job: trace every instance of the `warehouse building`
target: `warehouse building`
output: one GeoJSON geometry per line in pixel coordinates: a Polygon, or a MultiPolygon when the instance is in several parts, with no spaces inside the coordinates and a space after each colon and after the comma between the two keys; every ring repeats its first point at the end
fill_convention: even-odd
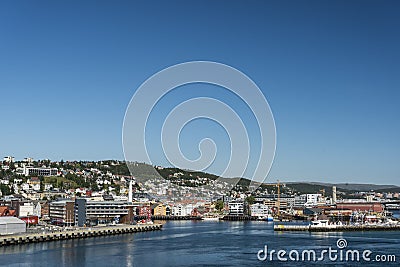
{"type": "Polygon", "coordinates": [[[19,219],[15,217],[6,216],[8,217],[0,217],[0,235],[4,235],[17,233],[21,233],[26,232],[26,223],[22,220],[19,219]]]}

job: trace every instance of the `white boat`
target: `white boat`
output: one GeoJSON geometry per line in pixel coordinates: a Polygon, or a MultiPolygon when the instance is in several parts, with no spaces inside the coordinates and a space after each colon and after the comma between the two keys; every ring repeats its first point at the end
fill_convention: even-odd
{"type": "Polygon", "coordinates": [[[259,217],[259,220],[271,222],[274,221],[273,217],[269,214],[261,217],[259,217]]]}
{"type": "Polygon", "coordinates": [[[329,220],[318,220],[314,221],[311,221],[310,226],[310,228],[335,228],[339,225],[335,224],[331,224],[330,225],[329,220]]]}
{"type": "Polygon", "coordinates": [[[216,221],[220,220],[220,216],[217,214],[207,214],[203,216],[202,219],[202,220],[207,221],[216,221]]]}

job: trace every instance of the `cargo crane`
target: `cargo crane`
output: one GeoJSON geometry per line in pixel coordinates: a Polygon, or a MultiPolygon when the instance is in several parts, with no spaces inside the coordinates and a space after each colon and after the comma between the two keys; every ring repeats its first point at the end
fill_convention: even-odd
{"type": "Polygon", "coordinates": [[[280,185],[281,185],[279,180],[277,180],[277,183],[273,184],[267,184],[270,186],[276,186],[277,188],[277,206],[278,212],[277,210],[277,215],[280,216],[280,185]]]}

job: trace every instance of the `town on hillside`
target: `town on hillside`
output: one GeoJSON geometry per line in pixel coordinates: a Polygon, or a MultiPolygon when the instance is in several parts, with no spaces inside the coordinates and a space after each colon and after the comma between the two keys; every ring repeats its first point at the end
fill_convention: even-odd
{"type": "Polygon", "coordinates": [[[211,174],[150,165],[163,179],[144,174],[132,176],[128,165],[150,167],[143,163],[128,163],[116,160],[92,161],[64,161],[36,160],[28,157],[17,162],[13,156],[6,156],[0,164],[0,234],[7,234],[10,228],[1,227],[9,222],[1,219],[13,217],[22,225],[19,231],[34,231],[42,229],[64,229],[70,227],[92,227],[98,225],[106,225],[148,223],[155,219],[242,220],[288,221],[297,220],[309,221],[324,218],[333,223],[384,223],[389,217],[391,221],[397,221],[400,208],[399,188],[393,187],[393,191],[383,190],[350,190],[333,186],[277,182],[260,184],[253,189],[248,179],[238,179],[233,186],[230,179],[221,179],[211,174]]]}

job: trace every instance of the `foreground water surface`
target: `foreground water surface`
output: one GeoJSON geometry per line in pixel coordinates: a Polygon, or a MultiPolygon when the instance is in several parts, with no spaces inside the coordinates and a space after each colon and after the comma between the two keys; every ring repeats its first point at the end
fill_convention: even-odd
{"type": "Polygon", "coordinates": [[[281,233],[273,232],[273,223],[261,222],[223,222],[187,221],[170,221],[165,223],[162,231],[148,232],[74,240],[60,241],[4,247],[0,247],[0,266],[153,266],[296,266],[323,265],[342,266],[359,266],[363,265],[376,266],[392,265],[397,267],[400,262],[400,232],[362,232],[328,233],[289,232],[281,233]],[[289,258],[288,262],[278,261],[275,254],[273,261],[260,261],[257,256],[258,251],[268,246],[268,253],[272,250],[299,251],[301,256],[302,250],[314,250],[318,253],[322,250],[330,247],[339,251],[337,244],[337,239],[346,239],[347,247],[341,250],[359,250],[360,254],[365,250],[371,250],[371,262],[359,261],[346,262],[338,260],[332,261],[326,255],[323,262],[315,262],[307,261],[293,262],[289,258]],[[397,262],[393,263],[374,261],[376,255],[395,255],[397,262]]]}

